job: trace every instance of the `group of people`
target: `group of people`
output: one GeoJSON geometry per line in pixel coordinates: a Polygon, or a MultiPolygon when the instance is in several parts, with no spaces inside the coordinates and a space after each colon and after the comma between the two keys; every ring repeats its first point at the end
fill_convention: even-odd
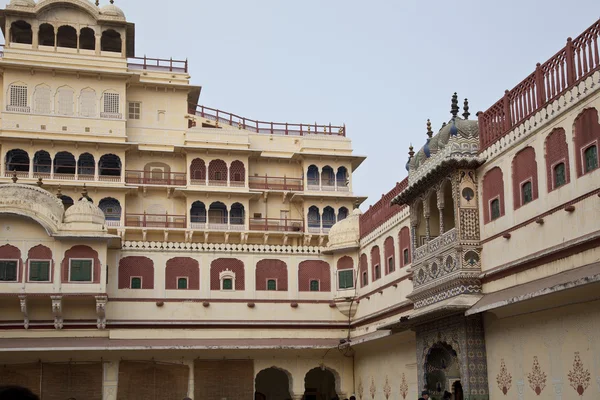
{"type": "MultiPolygon", "coordinates": [[[[448,392],[449,391],[444,391],[444,393],[442,397],[442,400],[454,400],[452,393],[448,392]]],[[[422,391],[421,396],[418,400],[429,400],[430,398],[429,393],[427,390],[423,390],[425,391],[422,391]]]]}

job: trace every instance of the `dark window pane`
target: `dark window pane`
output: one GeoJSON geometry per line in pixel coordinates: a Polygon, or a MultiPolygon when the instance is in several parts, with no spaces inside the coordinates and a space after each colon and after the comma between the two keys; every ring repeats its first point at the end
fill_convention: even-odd
{"type": "Polygon", "coordinates": [[[393,272],[395,270],[394,261],[392,257],[388,258],[388,273],[391,272],[393,272]]]}
{"type": "Polygon", "coordinates": [[[554,167],[554,178],[555,188],[564,185],[566,182],[565,168],[565,164],[564,163],[560,163],[554,167]]]}
{"type": "Polygon", "coordinates": [[[310,283],[310,291],[319,291],[319,281],[315,280],[311,280],[310,283]]]}
{"type": "Polygon", "coordinates": [[[406,249],[403,251],[404,265],[407,265],[409,262],[409,251],[410,250],[406,249]]]}
{"type": "Polygon", "coordinates": [[[17,261],[0,261],[0,281],[17,281],[17,261]]]}
{"type": "Polygon", "coordinates": [[[342,289],[346,289],[354,287],[353,282],[353,270],[342,270],[344,271],[339,271],[338,275],[339,279],[339,288],[342,289]]]}
{"type": "Polygon", "coordinates": [[[500,203],[499,199],[496,199],[492,201],[490,206],[491,208],[491,218],[492,220],[496,219],[500,217],[500,203]]]}
{"type": "Polygon", "coordinates": [[[187,278],[178,278],[177,287],[179,289],[187,289],[188,287],[188,285],[187,278]]]}
{"type": "Polygon", "coordinates": [[[276,281],[274,280],[268,280],[267,283],[267,290],[272,291],[278,290],[276,288],[276,281]]]}
{"type": "Polygon", "coordinates": [[[70,277],[70,281],[92,282],[92,260],[70,260],[71,266],[70,277]]]}
{"type": "Polygon", "coordinates": [[[232,290],[232,279],[226,278],[228,279],[223,279],[223,290],[232,290]]]}
{"type": "Polygon", "coordinates": [[[368,276],[366,272],[363,272],[362,278],[362,282],[363,286],[367,285],[368,283],[368,276]]]}
{"type": "Polygon", "coordinates": [[[585,150],[585,171],[586,173],[590,171],[594,170],[598,168],[598,157],[597,148],[594,144],[594,146],[591,146],[585,150]]]}
{"type": "Polygon", "coordinates": [[[50,261],[30,261],[29,264],[30,267],[29,278],[30,281],[49,281],[49,277],[50,261]]]}
{"type": "Polygon", "coordinates": [[[141,289],[141,278],[139,277],[135,277],[131,278],[131,289],[141,289]]]}
{"type": "Polygon", "coordinates": [[[526,204],[532,201],[532,184],[531,182],[527,182],[522,185],[522,204],[526,204]]]}
{"type": "Polygon", "coordinates": [[[380,267],[381,266],[377,265],[375,267],[375,279],[379,279],[381,276],[380,267]]]}

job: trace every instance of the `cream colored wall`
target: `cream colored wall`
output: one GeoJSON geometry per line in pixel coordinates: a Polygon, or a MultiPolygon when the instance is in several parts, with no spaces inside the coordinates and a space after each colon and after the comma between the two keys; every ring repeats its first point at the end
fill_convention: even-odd
{"type": "Polygon", "coordinates": [[[145,170],[145,166],[151,163],[163,163],[169,165],[171,173],[187,173],[187,168],[185,156],[179,153],[171,152],[146,152],[133,150],[128,152],[126,170],[142,171],[145,170]]]}
{"type": "Polygon", "coordinates": [[[541,312],[525,314],[497,320],[492,314],[487,314],[484,321],[488,362],[488,380],[490,384],[490,400],[511,398],[579,400],[600,398],[600,301],[595,301],[541,312]],[[545,386],[538,397],[530,385],[529,377],[533,370],[534,357],[537,357],[541,371],[545,376],[545,386]],[[568,376],[575,372],[582,373],[590,378],[586,381],[584,394],[580,396],[572,386],[568,376]],[[506,370],[512,380],[511,386],[505,397],[496,381],[504,375],[500,376],[502,360],[505,364],[506,370]],[[575,354],[578,354],[583,365],[579,371],[574,369],[575,354]]]}
{"type": "MultiPolygon", "coordinates": [[[[286,159],[258,158],[252,158],[250,161],[249,177],[264,177],[265,176],[272,177],[303,178],[305,176],[300,162],[296,160],[286,159]]],[[[295,184],[298,181],[291,181],[295,184]]]]}
{"type": "Polygon", "coordinates": [[[418,393],[415,342],[414,332],[401,333],[355,346],[354,372],[355,386],[354,392],[358,399],[373,399],[377,400],[390,399],[417,399],[418,393]],[[388,398],[385,394],[386,388],[390,389],[388,398]],[[407,397],[402,397],[405,392],[407,397]]]}

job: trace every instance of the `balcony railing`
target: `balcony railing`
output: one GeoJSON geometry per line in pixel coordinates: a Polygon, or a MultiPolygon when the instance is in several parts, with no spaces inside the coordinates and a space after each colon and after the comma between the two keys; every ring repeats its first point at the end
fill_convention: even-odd
{"type": "Polygon", "coordinates": [[[414,253],[414,262],[418,261],[430,255],[438,254],[440,250],[456,242],[457,240],[457,232],[456,228],[453,228],[441,235],[436,237],[423,245],[417,248],[414,253]]]}
{"type": "Polygon", "coordinates": [[[241,231],[245,230],[245,224],[244,217],[230,217],[229,221],[224,217],[209,217],[208,222],[205,216],[199,216],[191,215],[190,229],[204,230],[227,231],[241,231]]]}
{"type": "Polygon", "coordinates": [[[157,71],[168,72],[173,72],[188,73],[188,61],[168,59],[151,58],[145,57],[133,57],[128,59],[128,68],[133,69],[140,69],[157,71]]]}
{"type": "Polygon", "coordinates": [[[186,228],[187,224],[186,223],[187,218],[186,215],[155,214],[149,214],[145,213],[141,214],[128,214],[125,215],[125,226],[130,227],[166,228],[186,228]]]}
{"type": "Polygon", "coordinates": [[[537,64],[536,70],[511,90],[507,90],[502,98],[484,112],[478,114],[480,138],[480,151],[484,150],[523,122],[584,80],[600,68],[599,42],[600,30],[600,19],[574,40],[569,38],[565,47],[543,64],[537,64]]]}
{"type": "Polygon", "coordinates": [[[222,124],[232,126],[236,128],[243,129],[258,133],[302,136],[312,134],[317,134],[341,136],[346,136],[346,130],[345,125],[337,126],[333,125],[307,124],[297,124],[270,122],[254,120],[227,112],[199,105],[190,105],[190,112],[188,113],[210,120],[214,121],[218,124],[222,124]]]}
{"type": "Polygon", "coordinates": [[[345,180],[324,179],[320,181],[317,179],[307,179],[307,189],[310,191],[341,191],[348,192],[349,188],[345,180]]]}
{"type": "MultiPolygon", "coordinates": [[[[29,172],[30,164],[8,163],[4,175],[6,177],[12,177],[16,169],[17,178],[25,178],[36,179],[41,178],[47,180],[78,181],[83,181],[122,182],[121,171],[119,168],[101,168],[100,174],[96,176],[92,169],[80,167],[79,173],[73,172],[52,172],[53,166],[45,164],[33,164],[33,169],[31,173],[29,172]]],[[[57,168],[70,169],[75,170],[75,166],[63,166],[57,168]]]]}
{"type": "Polygon", "coordinates": [[[119,227],[122,225],[121,218],[121,214],[119,213],[105,213],[105,225],[109,227],[119,227]]]}
{"type": "Polygon", "coordinates": [[[302,219],[286,219],[264,218],[250,218],[250,224],[249,229],[252,231],[261,231],[284,232],[304,232],[304,223],[302,219]]]}
{"type": "Polygon", "coordinates": [[[260,176],[250,176],[249,179],[249,187],[253,189],[275,190],[280,191],[303,191],[303,179],[301,178],[274,177],[266,176],[262,177],[260,176]]]}
{"type": "Polygon", "coordinates": [[[141,171],[137,170],[125,170],[125,183],[144,185],[157,185],[180,186],[187,186],[186,173],[169,172],[141,171]]]}

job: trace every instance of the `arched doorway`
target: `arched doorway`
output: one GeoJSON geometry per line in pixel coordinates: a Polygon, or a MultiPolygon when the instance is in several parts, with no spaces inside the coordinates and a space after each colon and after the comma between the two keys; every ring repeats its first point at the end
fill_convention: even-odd
{"type": "Polygon", "coordinates": [[[288,374],[284,371],[275,367],[271,367],[263,370],[258,373],[255,379],[255,400],[288,400],[292,398],[290,391],[291,383],[288,374]]]}
{"type": "Polygon", "coordinates": [[[456,351],[449,344],[440,342],[433,345],[430,349],[425,360],[425,384],[431,396],[441,398],[445,391],[452,392],[457,382],[460,386],[461,373],[460,375],[460,365],[456,351]]]}
{"type": "Polygon", "coordinates": [[[464,398],[463,392],[462,385],[460,380],[456,380],[452,385],[452,390],[453,396],[454,394],[453,400],[463,400],[464,398]]]}
{"type": "Polygon", "coordinates": [[[304,400],[329,400],[334,398],[337,396],[336,389],[336,378],[332,371],[326,368],[317,367],[311,370],[305,375],[305,387],[304,400]]]}

